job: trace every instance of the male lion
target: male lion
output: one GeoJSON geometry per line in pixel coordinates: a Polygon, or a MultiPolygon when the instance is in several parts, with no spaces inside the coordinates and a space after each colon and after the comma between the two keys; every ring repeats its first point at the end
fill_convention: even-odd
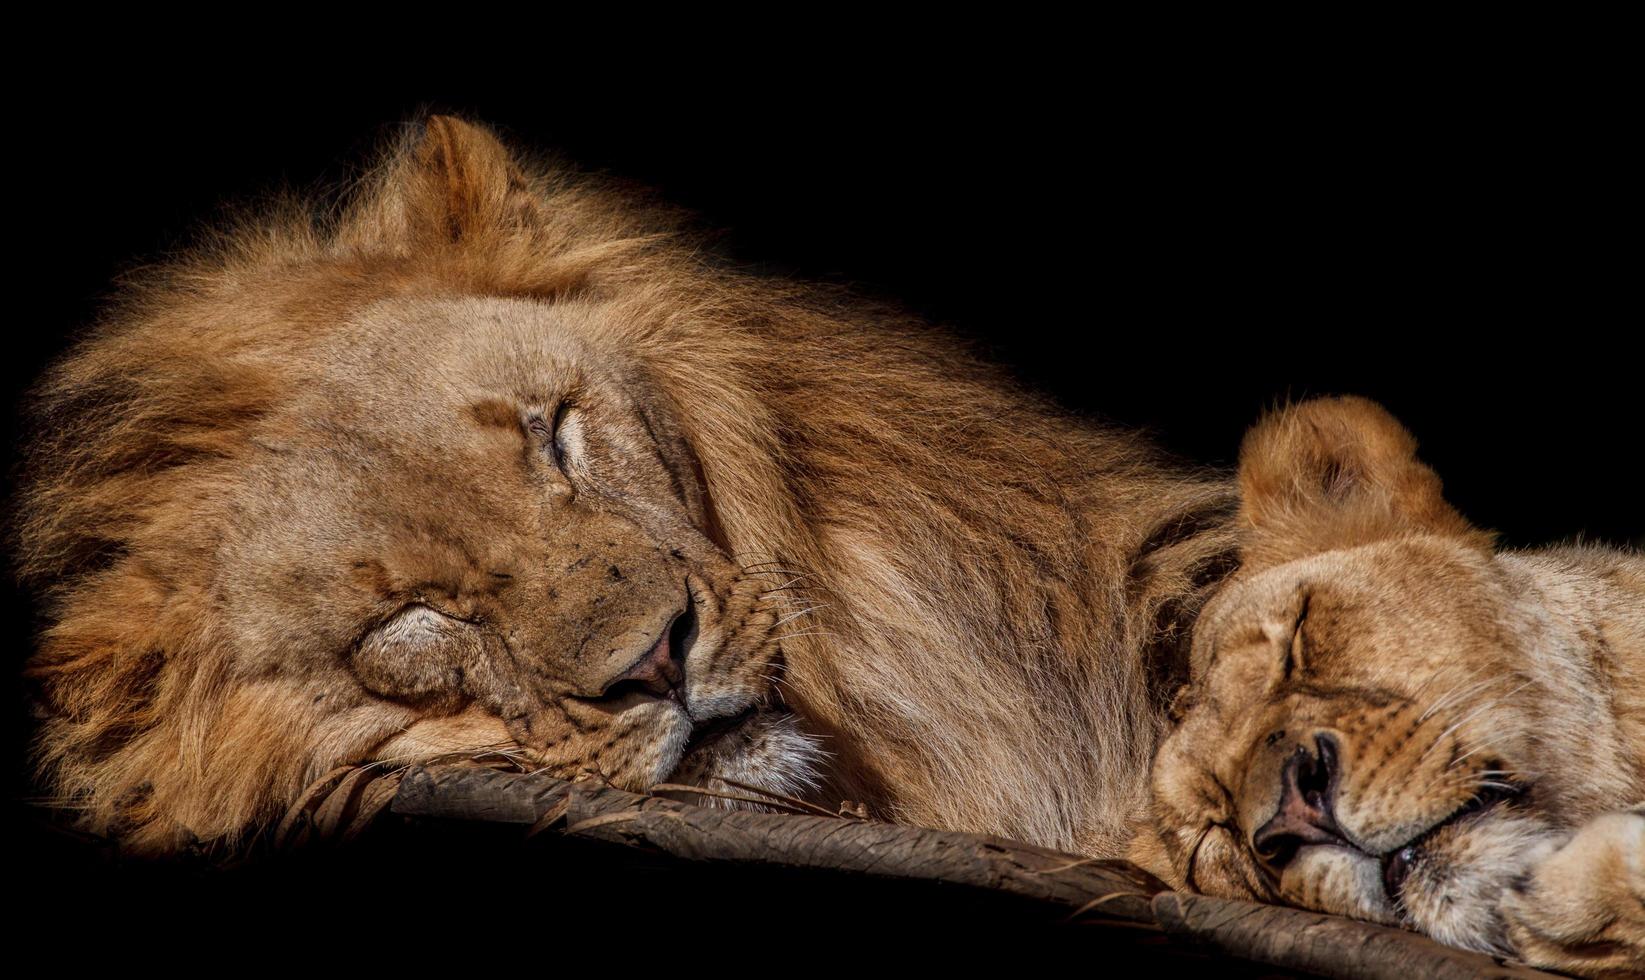
{"type": "Polygon", "coordinates": [[[1205,607],[1191,643],[1191,681],[1173,704],[1175,723],[1154,764],[1152,808],[1133,847],[1133,858],[1176,884],[1209,893],[1283,903],[1414,928],[1456,946],[1516,954],[1534,964],[1596,975],[1645,969],[1645,555],[1587,545],[1501,553],[1442,500],[1438,477],[1416,459],[1410,434],[1372,402],[1346,398],[1305,403],[1271,416],[1249,434],[1241,453],[1242,525],[1247,536],[1241,570],[1205,607]]]}
{"type": "Polygon", "coordinates": [[[435,116],[391,152],[345,210],[321,217],[303,205],[262,213],[171,268],[142,274],[100,327],[42,382],[17,525],[20,575],[43,598],[48,622],[29,666],[45,714],[37,744],[44,782],[93,830],[142,853],[237,846],[335,765],[497,751],[568,777],[591,771],[628,788],[722,776],[789,793],[822,783],[888,817],[1104,854],[1122,849],[1164,712],[1157,693],[1185,661],[1184,626],[1231,564],[1232,483],[1165,464],[1139,439],[1064,417],[918,323],[826,292],[743,275],[705,258],[665,211],[558,168],[526,163],[483,128],[435,116]]]}

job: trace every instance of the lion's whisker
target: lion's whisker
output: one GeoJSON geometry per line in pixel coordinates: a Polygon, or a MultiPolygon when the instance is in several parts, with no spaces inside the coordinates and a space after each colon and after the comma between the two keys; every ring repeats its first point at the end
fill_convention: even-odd
{"type": "Polygon", "coordinates": [[[774,559],[769,561],[757,562],[741,566],[743,571],[752,573],[757,570],[767,569],[771,566],[792,564],[782,559],[774,559]]]}
{"type": "Polygon", "coordinates": [[[824,608],[828,608],[830,604],[819,604],[798,611],[780,619],[771,626],[773,630],[791,621],[800,617],[824,608]]]}

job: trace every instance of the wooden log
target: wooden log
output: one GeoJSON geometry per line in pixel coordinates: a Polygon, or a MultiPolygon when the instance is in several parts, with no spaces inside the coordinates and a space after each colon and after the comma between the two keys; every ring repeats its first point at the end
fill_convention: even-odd
{"type": "Polygon", "coordinates": [[[403,817],[510,824],[520,828],[634,848],[686,862],[818,870],[873,877],[936,882],[1003,893],[1051,907],[1063,921],[1153,932],[1171,948],[1206,955],[1208,963],[1255,964],[1282,972],[1358,980],[1389,980],[1552,977],[1523,965],[1448,947],[1415,933],[1302,910],[1170,892],[1161,881],[1125,862],[1092,859],[986,836],[882,823],[858,818],[784,814],[705,806],[620,790],[591,781],[569,783],[552,777],[459,766],[438,766],[406,770],[390,809],[403,817]]]}
{"type": "Polygon", "coordinates": [[[1446,946],[1416,933],[1304,910],[1166,891],[1154,897],[1152,907],[1159,925],[1172,937],[1200,947],[1247,960],[1344,980],[1410,980],[1427,977],[1436,980],[1468,980],[1472,978],[1550,978],[1549,974],[1521,965],[1446,946]]]}
{"type": "Polygon", "coordinates": [[[391,809],[400,815],[465,820],[496,820],[541,826],[545,817],[558,822],[560,833],[651,850],[691,862],[723,862],[833,871],[943,882],[998,891],[1065,909],[1068,916],[1154,924],[1149,901],[1165,884],[1125,862],[1096,860],[996,838],[897,825],[845,817],[803,816],[707,807],[614,789],[594,782],[566,783],[551,777],[454,767],[408,770],[391,809]]]}

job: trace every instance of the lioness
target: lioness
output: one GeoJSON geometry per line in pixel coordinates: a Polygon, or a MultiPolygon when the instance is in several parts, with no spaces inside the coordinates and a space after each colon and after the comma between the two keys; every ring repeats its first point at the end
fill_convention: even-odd
{"type": "Polygon", "coordinates": [[[1191,680],[1173,704],[1174,726],[1153,763],[1151,804],[1131,856],[1178,886],[1405,925],[1457,946],[1517,955],[1533,964],[1595,975],[1645,970],[1645,555],[1590,546],[1500,553],[1442,499],[1437,476],[1415,458],[1415,440],[1385,411],[1361,399],[1306,402],[1268,418],[1247,435],[1240,462],[1243,567],[1204,609],[1192,641],[1191,680]]]}
{"type": "Polygon", "coordinates": [[[144,853],[233,849],[335,765],[494,751],[565,776],[594,773],[627,788],[726,777],[776,791],[861,800],[881,816],[1106,855],[1122,851],[1184,648],[1185,625],[1232,564],[1232,481],[1164,463],[1140,438],[1065,417],[924,326],[822,290],[747,276],[707,258],[667,211],[510,150],[483,127],[434,116],[393,149],[340,214],[300,204],[264,210],[172,266],[139,274],[103,322],[39,387],[16,548],[23,581],[42,597],[48,622],[29,665],[45,717],[37,741],[44,782],[88,829],[144,853]]]}

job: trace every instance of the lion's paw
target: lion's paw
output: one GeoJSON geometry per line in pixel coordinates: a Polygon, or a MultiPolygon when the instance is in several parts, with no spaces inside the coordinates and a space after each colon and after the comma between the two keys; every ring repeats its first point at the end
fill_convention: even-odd
{"type": "Polygon", "coordinates": [[[1532,867],[1526,882],[1508,892],[1501,905],[1508,938],[1519,956],[1529,964],[1590,977],[1631,976],[1645,975],[1645,804],[1628,811],[1605,814],[1587,823],[1565,844],[1532,867]]]}

